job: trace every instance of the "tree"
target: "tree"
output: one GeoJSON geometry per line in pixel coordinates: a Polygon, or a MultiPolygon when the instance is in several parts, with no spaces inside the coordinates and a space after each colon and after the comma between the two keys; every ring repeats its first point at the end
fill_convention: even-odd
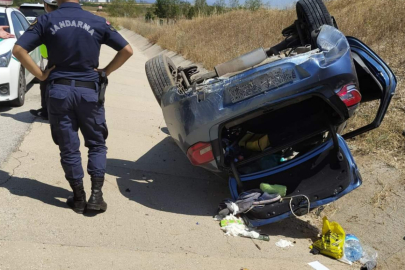
{"type": "Polygon", "coordinates": [[[137,17],[139,13],[139,10],[135,0],[127,0],[129,1],[123,0],[112,0],[110,4],[107,6],[109,14],[114,17],[137,17]]]}
{"type": "Polygon", "coordinates": [[[155,8],[155,12],[154,10],[155,15],[159,18],[167,18],[168,2],[168,0],[156,0],[155,5],[154,3],[155,8]]]}
{"type": "Polygon", "coordinates": [[[188,9],[188,13],[186,14],[186,18],[191,20],[195,15],[195,10],[193,6],[192,6],[188,9]]]}
{"type": "Polygon", "coordinates": [[[197,14],[206,14],[207,12],[208,5],[207,4],[206,0],[195,0],[195,2],[194,7],[197,14]]]}
{"type": "Polygon", "coordinates": [[[226,4],[225,0],[216,0],[215,4],[214,2],[214,6],[215,8],[217,13],[219,14],[224,13],[226,8],[226,4]]]}
{"type": "Polygon", "coordinates": [[[179,16],[189,18],[188,16],[189,12],[192,7],[190,3],[187,1],[180,0],[179,4],[180,6],[179,5],[180,10],[179,12],[179,16]]]}
{"type": "Polygon", "coordinates": [[[231,9],[238,9],[240,6],[239,0],[229,0],[229,5],[231,9]]]}
{"type": "Polygon", "coordinates": [[[262,7],[263,3],[262,4],[262,0],[246,0],[245,3],[245,8],[246,8],[253,11],[257,10],[262,7]]]}
{"type": "Polygon", "coordinates": [[[181,8],[183,4],[184,6],[184,2],[180,0],[156,0],[155,5],[154,3],[155,9],[155,15],[160,18],[166,18],[168,22],[170,18],[171,19],[175,19],[179,18],[182,14],[182,10],[181,8]]]}

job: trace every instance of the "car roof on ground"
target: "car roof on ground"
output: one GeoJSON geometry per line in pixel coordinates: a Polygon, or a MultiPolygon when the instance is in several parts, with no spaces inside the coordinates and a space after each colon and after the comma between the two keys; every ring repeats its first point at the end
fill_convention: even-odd
{"type": "Polygon", "coordinates": [[[19,6],[21,7],[39,7],[43,8],[44,6],[44,4],[41,4],[37,3],[39,4],[24,3],[19,6]]]}

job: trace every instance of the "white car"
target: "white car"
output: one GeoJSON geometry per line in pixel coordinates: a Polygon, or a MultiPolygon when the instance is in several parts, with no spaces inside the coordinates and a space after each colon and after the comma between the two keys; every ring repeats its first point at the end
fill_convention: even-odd
{"type": "MultiPolygon", "coordinates": [[[[21,106],[24,104],[26,89],[27,89],[26,85],[32,81],[35,77],[24,68],[21,64],[12,54],[12,50],[15,43],[18,39],[30,25],[30,24],[24,15],[18,10],[14,8],[10,8],[0,7],[0,25],[6,25],[10,27],[9,29],[10,33],[15,35],[16,38],[0,39],[0,102],[10,101],[12,106],[21,106]]],[[[36,63],[40,66],[42,60],[39,49],[39,47],[31,51],[30,55],[34,61],[36,63]]]]}
{"type": "Polygon", "coordinates": [[[45,4],[36,4],[25,3],[21,4],[19,9],[25,16],[30,23],[34,22],[37,17],[41,15],[45,14],[44,5],[45,4]]]}

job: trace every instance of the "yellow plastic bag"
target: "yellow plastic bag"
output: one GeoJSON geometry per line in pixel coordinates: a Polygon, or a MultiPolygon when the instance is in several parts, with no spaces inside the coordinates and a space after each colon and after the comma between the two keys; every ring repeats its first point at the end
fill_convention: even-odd
{"type": "Polygon", "coordinates": [[[339,223],[335,222],[331,222],[324,216],[323,221],[322,238],[314,243],[310,248],[315,248],[319,250],[321,254],[337,259],[343,258],[344,252],[345,232],[339,223]]]}

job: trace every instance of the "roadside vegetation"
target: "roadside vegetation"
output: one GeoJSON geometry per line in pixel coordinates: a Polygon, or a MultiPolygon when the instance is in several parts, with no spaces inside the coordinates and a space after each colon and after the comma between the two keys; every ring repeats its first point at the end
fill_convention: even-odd
{"type": "MultiPolygon", "coordinates": [[[[259,47],[269,47],[282,40],[281,30],[291,24],[296,18],[295,9],[280,10],[260,8],[263,4],[259,1],[259,8],[241,7],[237,0],[232,0],[226,4],[220,0],[213,6],[203,12],[198,7],[198,0],[194,6],[187,6],[199,10],[192,18],[187,17],[187,12],[176,12],[166,9],[166,13],[159,13],[159,2],[172,0],[158,0],[156,4],[149,7],[132,18],[119,17],[114,19],[115,23],[136,32],[165,49],[174,51],[193,61],[201,63],[208,69],[212,69],[215,65],[226,61],[259,47]],[[224,6],[221,11],[216,6],[224,6]],[[173,16],[170,12],[177,15],[173,16]]],[[[326,3],[331,14],[335,17],[339,27],[346,35],[355,36],[367,44],[387,62],[397,75],[398,83],[397,92],[381,127],[350,142],[351,147],[355,153],[375,153],[375,156],[398,168],[403,166],[405,151],[405,139],[402,133],[405,128],[405,98],[403,88],[403,82],[405,58],[402,49],[405,38],[405,34],[403,30],[405,26],[405,6],[403,0],[333,0],[326,3]]],[[[357,114],[348,130],[353,129],[370,121],[379,104],[371,102],[365,105],[357,114]]],[[[177,10],[182,10],[179,4],[177,10]]]]}

